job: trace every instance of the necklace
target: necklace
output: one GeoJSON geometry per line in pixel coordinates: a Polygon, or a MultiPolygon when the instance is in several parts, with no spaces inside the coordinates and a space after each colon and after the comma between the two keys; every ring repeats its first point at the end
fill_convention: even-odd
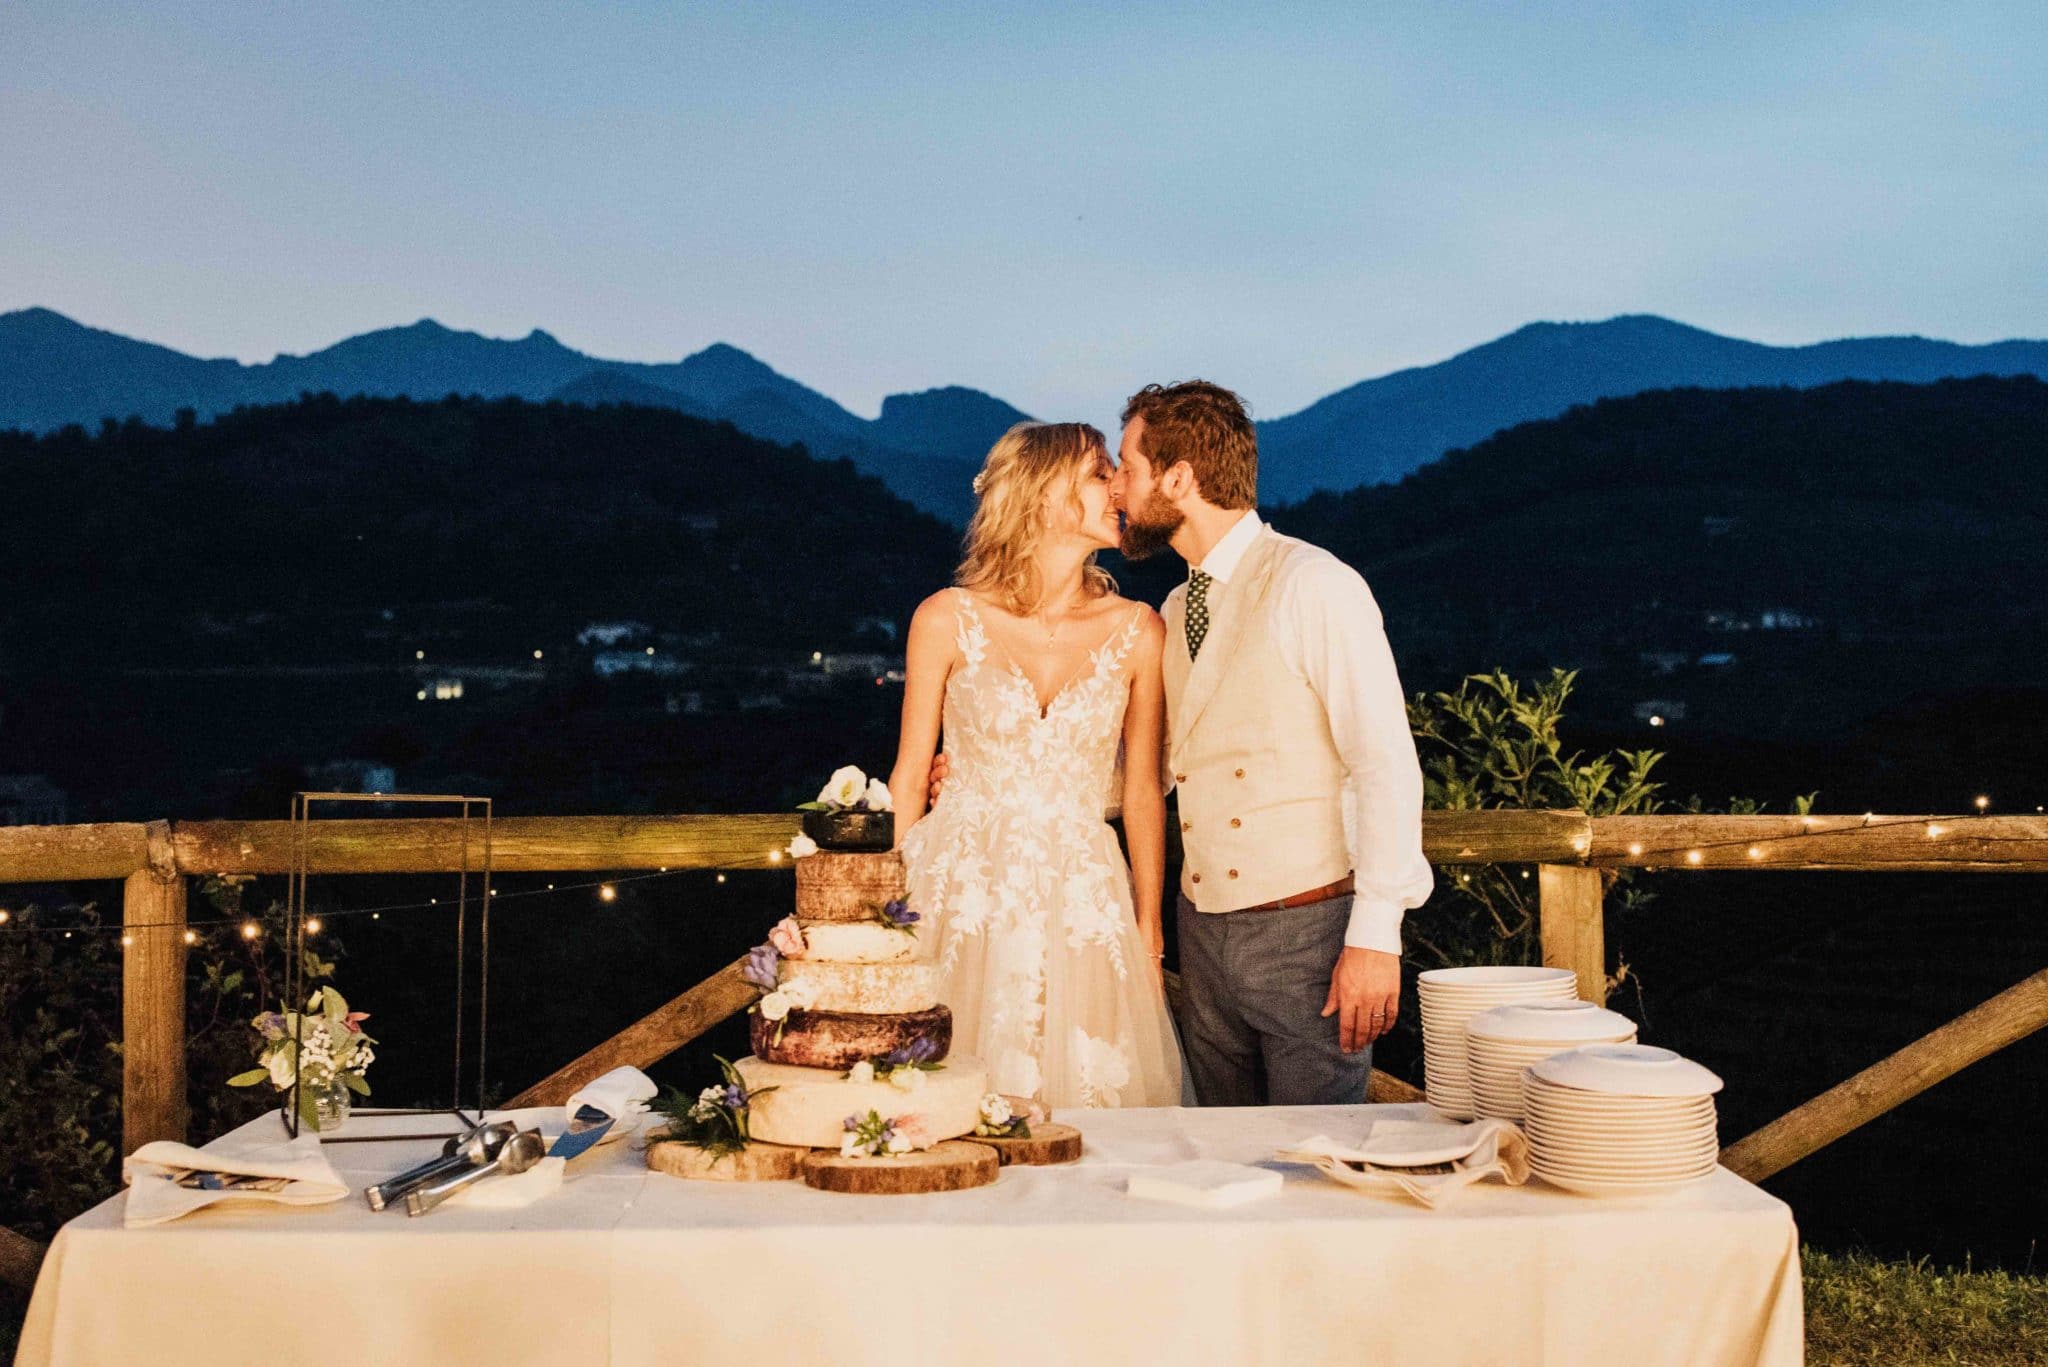
{"type": "Polygon", "coordinates": [[[1042,610],[1033,614],[1033,618],[1041,628],[1045,630],[1047,645],[1055,644],[1058,630],[1071,615],[1071,605],[1074,600],[1069,600],[1068,610],[1048,626],[1046,614],[1042,610]]]}

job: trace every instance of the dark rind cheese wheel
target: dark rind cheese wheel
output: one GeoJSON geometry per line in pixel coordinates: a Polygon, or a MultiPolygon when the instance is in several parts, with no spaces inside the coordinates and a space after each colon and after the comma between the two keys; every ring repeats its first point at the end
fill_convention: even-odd
{"type": "Polygon", "coordinates": [[[900,855],[893,851],[866,853],[822,851],[796,860],[796,915],[800,920],[851,921],[874,919],[882,905],[905,896],[905,875],[900,855]]]}
{"type": "Polygon", "coordinates": [[[941,1004],[924,1011],[883,1014],[794,1010],[784,1019],[778,1042],[776,1022],[767,1021],[757,1012],[748,1015],[752,1052],[763,1061],[844,1072],[859,1061],[870,1061],[922,1038],[932,1040],[937,1050],[930,1061],[942,1061],[950,1050],[954,1024],[949,1008],[941,1004]]]}

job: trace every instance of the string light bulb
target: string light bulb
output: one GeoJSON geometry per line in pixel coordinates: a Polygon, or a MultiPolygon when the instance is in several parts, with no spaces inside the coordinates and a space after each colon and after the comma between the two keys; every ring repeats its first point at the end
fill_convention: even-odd
{"type": "Polygon", "coordinates": [[[306,933],[316,935],[322,932],[322,921],[317,917],[312,917],[307,919],[304,926],[306,933]]]}
{"type": "Polygon", "coordinates": [[[768,855],[769,862],[773,864],[780,864],[784,852],[780,849],[772,849],[768,855]]]}
{"type": "Polygon", "coordinates": [[[609,903],[615,901],[617,896],[616,888],[610,882],[600,886],[599,893],[600,900],[609,903]]]}
{"type": "Polygon", "coordinates": [[[1701,850],[1695,849],[1687,852],[1685,857],[1687,864],[1697,866],[1703,863],[1704,859],[1704,855],[1701,850]]]}
{"type": "Polygon", "coordinates": [[[1934,823],[1929,823],[1926,828],[1926,837],[1931,840],[1938,839],[1941,835],[1945,834],[1946,828],[1934,823]]]}
{"type": "Polygon", "coordinates": [[[241,935],[246,940],[252,941],[258,938],[260,931],[258,925],[252,921],[245,921],[241,927],[241,935]]]}
{"type": "Polygon", "coordinates": [[[197,932],[187,928],[183,935],[184,942],[188,945],[196,944],[198,940],[198,936],[197,932]]]}
{"type": "Polygon", "coordinates": [[[727,880],[726,876],[723,872],[716,874],[716,882],[723,885],[727,880]]]}
{"type": "Polygon", "coordinates": [[[120,938],[120,943],[123,948],[132,946],[133,942],[133,936],[125,932],[120,938]]]}
{"type": "Polygon", "coordinates": [[[1747,850],[1747,857],[1753,860],[1760,860],[1763,856],[1763,851],[1760,847],[1752,845],[1747,850]]]}
{"type": "Polygon", "coordinates": [[[11,913],[5,909],[0,909],[0,925],[4,925],[8,923],[11,918],[11,913]]]}
{"type": "Polygon", "coordinates": [[[1991,799],[1988,795],[1980,794],[1974,800],[1974,805],[1980,813],[1987,811],[1991,803],[1991,799]]]}
{"type": "Polygon", "coordinates": [[[1632,842],[1628,847],[1628,853],[1632,856],[1639,856],[1643,853],[1644,847],[1640,842],[1632,842]]]}

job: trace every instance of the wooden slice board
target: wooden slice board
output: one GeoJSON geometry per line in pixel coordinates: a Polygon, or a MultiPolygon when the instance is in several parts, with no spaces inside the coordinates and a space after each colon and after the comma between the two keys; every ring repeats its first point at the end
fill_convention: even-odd
{"type": "Polygon", "coordinates": [[[652,1170],[681,1178],[726,1181],[769,1181],[794,1179],[799,1177],[804,1158],[812,1151],[805,1148],[754,1141],[741,1150],[721,1156],[682,1142],[653,1143],[646,1151],[647,1164],[652,1170]]]}
{"type": "Polygon", "coordinates": [[[976,1135],[972,1141],[996,1149],[1001,1165],[1052,1165],[1076,1161],[1083,1155],[1082,1132],[1071,1126],[1049,1122],[1031,1123],[1029,1138],[1002,1138],[976,1135]]]}
{"type": "Polygon", "coordinates": [[[846,1158],[831,1150],[813,1150],[802,1165],[802,1178],[808,1185],[822,1190],[858,1194],[916,1194],[969,1189],[995,1182],[1001,1165],[995,1150],[979,1141],[948,1140],[927,1149],[898,1156],[846,1158]]]}

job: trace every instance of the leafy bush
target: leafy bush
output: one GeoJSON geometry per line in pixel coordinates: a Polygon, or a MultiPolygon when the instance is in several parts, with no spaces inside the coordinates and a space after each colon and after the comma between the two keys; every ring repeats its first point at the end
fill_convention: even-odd
{"type": "MultiPolygon", "coordinates": [[[[32,905],[13,911],[8,933],[0,933],[0,1097],[0,1208],[15,1231],[39,1239],[119,1187],[122,1081],[121,949],[117,927],[106,923],[95,903],[45,908],[32,905]]],[[[258,913],[245,910],[246,877],[208,877],[197,888],[210,913],[194,914],[186,983],[189,1134],[199,1141],[221,1133],[276,1105],[267,1089],[247,1091],[225,1087],[226,1078],[248,1067],[255,1039],[248,1020],[275,1003],[283,980],[284,906],[273,900],[258,913]],[[261,932],[252,940],[240,932],[245,921],[256,922],[261,932]]],[[[335,965],[308,951],[303,967],[312,981],[332,977],[335,965]]]]}

